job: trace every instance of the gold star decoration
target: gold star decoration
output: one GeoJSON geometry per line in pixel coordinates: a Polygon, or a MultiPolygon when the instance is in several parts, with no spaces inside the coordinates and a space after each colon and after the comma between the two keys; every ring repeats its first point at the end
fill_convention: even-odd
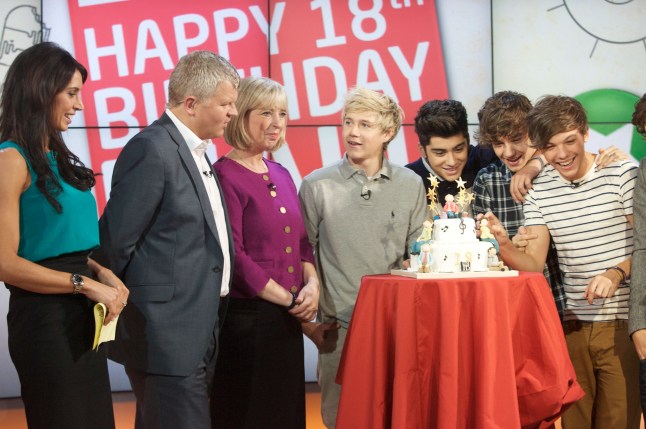
{"type": "Polygon", "coordinates": [[[471,204],[474,200],[475,198],[473,193],[472,192],[468,192],[470,193],[467,193],[467,197],[466,200],[467,204],[471,204]]]}
{"type": "Polygon", "coordinates": [[[437,188],[439,185],[439,181],[437,177],[431,174],[429,174],[428,180],[430,181],[432,190],[433,189],[437,189],[437,188]]]}
{"type": "Polygon", "coordinates": [[[461,211],[462,211],[467,199],[467,194],[464,188],[460,188],[459,191],[457,198],[455,199],[455,203],[459,206],[461,211]]]}
{"type": "Polygon", "coordinates": [[[455,202],[459,207],[461,211],[465,211],[465,207],[470,204],[474,199],[473,192],[467,192],[465,187],[466,183],[460,176],[456,181],[459,191],[459,192],[455,202]]]}
{"type": "Polygon", "coordinates": [[[428,179],[431,186],[427,194],[429,200],[429,204],[428,206],[431,213],[435,215],[439,215],[441,211],[440,207],[438,207],[438,196],[437,189],[439,185],[439,181],[437,177],[431,174],[430,173],[428,179]]]}

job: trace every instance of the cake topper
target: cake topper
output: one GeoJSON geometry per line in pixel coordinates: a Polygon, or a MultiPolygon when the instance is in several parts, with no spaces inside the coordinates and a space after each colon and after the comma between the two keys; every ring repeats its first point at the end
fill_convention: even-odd
{"type": "MultiPolygon", "coordinates": [[[[450,218],[455,218],[460,211],[457,205],[454,201],[454,196],[448,193],[445,197],[445,203],[443,209],[443,211],[447,213],[447,217],[450,218]]],[[[462,189],[461,192],[463,191],[462,189]]]]}
{"type": "Polygon", "coordinates": [[[481,218],[479,227],[480,231],[480,235],[479,237],[481,241],[490,242],[495,249],[496,253],[500,252],[499,251],[499,245],[495,237],[491,232],[488,226],[488,222],[486,218],[481,218]]]}
{"type": "Polygon", "coordinates": [[[432,260],[431,247],[430,243],[424,243],[421,247],[420,253],[418,257],[419,265],[418,272],[423,273],[429,273],[432,260]]]}
{"type": "Polygon", "coordinates": [[[466,192],[466,182],[460,177],[456,180],[458,191],[457,196],[448,194],[445,198],[445,203],[443,207],[438,200],[438,196],[439,178],[433,174],[429,174],[428,179],[430,183],[430,188],[427,194],[429,201],[429,208],[432,218],[447,218],[460,217],[462,212],[466,212],[465,208],[469,206],[474,199],[473,192],[466,192]]]}
{"type": "Polygon", "coordinates": [[[496,267],[498,266],[500,261],[498,260],[496,249],[492,247],[488,249],[488,266],[491,267],[496,267]]]}
{"type": "Polygon", "coordinates": [[[488,222],[486,218],[482,218],[480,221],[480,238],[483,239],[495,239],[494,235],[490,232],[490,230],[488,226],[488,222]]]}
{"type": "Polygon", "coordinates": [[[432,238],[433,223],[429,220],[423,221],[423,227],[422,232],[410,249],[410,255],[417,255],[421,253],[421,248],[423,244],[429,243],[432,238]]]}
{"type": "Polygon", "coordinates": [[[487,266],[490,271],[509,271],[509,268],[505,265],[503,261],[499,260],[495,247],[488,248],[488,257],[487,266]]]}

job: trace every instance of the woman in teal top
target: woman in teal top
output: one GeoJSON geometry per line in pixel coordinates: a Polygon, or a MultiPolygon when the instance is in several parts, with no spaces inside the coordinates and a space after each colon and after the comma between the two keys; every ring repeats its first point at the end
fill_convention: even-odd
{"type": "Polygon", "coordinates": [[[92,306],[94,302],[105,303],[109,312],[105,323],[118,316],[127,302],[128,290],[111,271],[88,258],[89,252],[99,244],[96,204],[90,190],[95,183],[94,175],[64,144],[61,132],[66,131],[74,114],[83,108],[80,98],[80,91],[88,72],[66,51],[52,43],[40,43],[20,53],[7,72],[0,103],[0,280],[4,281],[11,293],[8,312],[9,351],[19,376],[28,425],[32,428],[115,428],[106,359],[103,350],[91,351],[94,329],[92,306]]]}

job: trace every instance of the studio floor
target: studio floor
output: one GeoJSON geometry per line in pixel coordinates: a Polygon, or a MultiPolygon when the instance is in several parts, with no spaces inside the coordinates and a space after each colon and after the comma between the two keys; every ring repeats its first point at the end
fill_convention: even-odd
{"type": "MultiPolygon", "coordinates": [[[[19,398],[12,398],[10,399],[0,399],[0,429],[27,429],[27,426],[22,403],[19,398]]],[[[130,392],[113,393],[113,401],[116,423],[116,429],[130,429],[134,428],[135,406],[134,395],[130,392]]],[[[320,391],[317,383],[306,383],[306,409],[307,415],[306,419],[307,429],[325,429],[320,416],[320,391]]]]}
{"type": "MultiPolygon", "coordinates": [[[[9,399],[0,399],[0,429],[27,429],[22,403],[19,398],[13,398],[9,399]]],[[[131,392],[113,393],[113,399],[116,423],[116,429],[132,429],[134,426],[135,406],[134,397],[131,392]]],[[[306,419],[307,429],[325,429],[320,416],[320,391],[317,383],[306,383],[306,410],[307,414],[306,419]]],[[[560,421],[556,423],[556,429],[561,429],[560,421]]],[[[641,428],[644,429],[644,422],[642,421],[641,428]]]]}

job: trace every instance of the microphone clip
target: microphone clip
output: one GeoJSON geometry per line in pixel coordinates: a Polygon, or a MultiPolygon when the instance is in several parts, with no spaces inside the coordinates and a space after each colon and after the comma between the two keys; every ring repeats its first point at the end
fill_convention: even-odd
{"type": "Polygon", "coordinates": [[[368,186],[363,186],[360,196],[365,200],[370,200],[371,196],[371,190],[366,187],[368,186]]]}

